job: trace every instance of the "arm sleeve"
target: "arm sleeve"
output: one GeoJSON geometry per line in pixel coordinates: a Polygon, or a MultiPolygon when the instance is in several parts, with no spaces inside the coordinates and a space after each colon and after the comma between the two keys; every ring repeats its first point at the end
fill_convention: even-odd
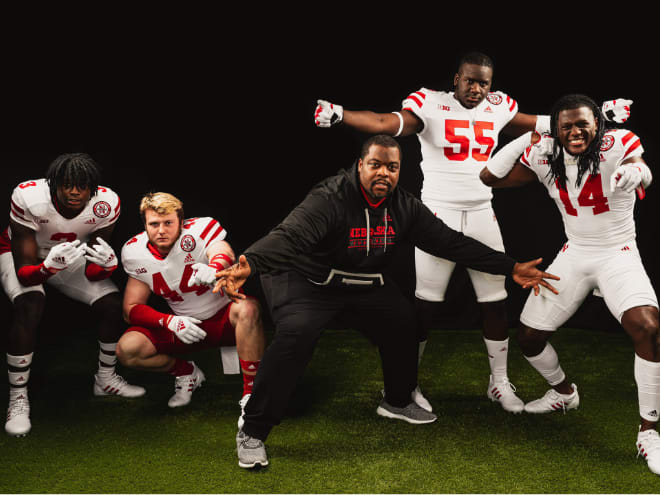
{"type": "Polygon", "coordinates": [[[266,273],[283,270],[291,269],[299,255],[311,252],[316,245],[327,235],[335,221],[336,213],[332,203],[322,194],[312,191],[284,220],[267,235],[251,245],[244,253],[249,264],[253,275],[257,273],[266,273]]]}
{"type": "Polygon", "coordinates": [[[516,261],[505,253],[495,250],[476,240],[450,228],[439,219],[422,203],[416,200],[414,205],[416,219],[413,223],[412,239],[417,247],[430,254],[456,262],[476,270],[489,273],[510,276],[516,261]]]}

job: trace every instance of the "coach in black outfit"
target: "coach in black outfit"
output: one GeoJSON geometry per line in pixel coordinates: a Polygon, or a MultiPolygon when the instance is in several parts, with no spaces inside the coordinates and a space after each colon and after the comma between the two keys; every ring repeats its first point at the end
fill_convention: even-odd
{"type": "Polygon", "coordinates": [[[521,286],[539,291],[539,284],[554,290],[543,278],[557,278],[535,268],[541,259],[519,264],[508,256],[449,228],[413,195],[397,187],[401,157],[400,147],[392,137],[379,135],[368,139],[363,146],[361,156],[355,165],[319,183],[282,223],[247,249],[236,265],[219,273],[215,291],[223,290],[234,300],[245,298],[238,291],[249,275],[260,274],[263,289],[276,329],[273,341],[266,350],[256,376],[252,394],[245,407],[243,427],[236,437],[240,467],[266,466],[268,462],[263,443],[274,425],[280,424],[289,400],[312,355],[315,345],[326,325],[340,312],[349,311],[357,327],[378,347],[382,362],[385,395],[376,412],[381,415],[417,424],[434,422],[438,417],[414,403],[410,397],[417,384],[417,340],[413,326],[416,321],[412,304],[383,272],[394,256],[399,245],[409,242],[436,256],[452,260],[474,269],[495,274],[511,275],[521,286]]]}

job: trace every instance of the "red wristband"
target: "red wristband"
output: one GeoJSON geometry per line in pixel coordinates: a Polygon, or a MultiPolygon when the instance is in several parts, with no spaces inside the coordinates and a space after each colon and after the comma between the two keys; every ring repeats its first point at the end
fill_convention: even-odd
{"type": "Polygon", "coordinates": [[[167,323],[172,316],[172,315],[162,313],[144,304],[138,304],[132,307],[128,315],[129,322],[134,325],[148,327],[158,327],[167,329],[167,323]]]}
{"type": "Polygon", "coordinates": [[[233,264],[233,260],[225,254],[220,253],[213,256],[208,264],[210,266],[218,270],[222,270],[227,268],[233,264]],[[226,267],[223,262],[227,263],[226,267]]]}
{"type": "Polygon", "coordinates": [[[17,276],[21,284],[25,286],[30,286],[39,285],[43,283],[54,274],[47,269],[42,262],[38,265],[28,265],[20,267],[17,271],[17,276]]]}
{"type": "Polygon", "coordinates": [[[99,265],[94,263],[90,263],[86,266],[85,273],[86,277],[91,281],[98,281],[106,279],[110,277],[118,265],[115,265],[109,269],[105,269],[99,265]]]}

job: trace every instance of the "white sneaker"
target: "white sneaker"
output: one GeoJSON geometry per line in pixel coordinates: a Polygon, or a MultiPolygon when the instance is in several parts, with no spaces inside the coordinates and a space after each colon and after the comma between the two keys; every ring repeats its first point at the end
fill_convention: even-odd
{"type": "Polygon", "coordinates": [[[573,393],[567,395],[558,393],[553,389],[548,390],[543,397],[525,404],[524,408],[525,412],[532,413],[545,413],[562,410],[564,411],[577,408],[580,401],[577,388],[575,384],[571,384],[574,390],[573,393]]]}
{"type": "Polygon", "coordinates": [[[14,398],[10,398],[7,413],[7,420],[5,425],[5,429],[8,435],[17,437],[24,436],[31,430],[31,424],[29,416],[30,410],[30,406],[27,394],[23,393],[14,398]]]}
{"type": "Polygon", "coordinates": [[[515,386],[509,381],[507,377],[494,381],[492,374],[489,380],[489,384],[487,392],[487,397],[492,401],[499,402],[504,410],[516,414],[522,412],[525,406],[524,402],[515,395],[516,390],[515,386]]]}
{"type": "Polygon", "coordinates": [[[642,455],[647,462],[649,469],[655,474],[660,475],[660,436],[657,431],[653,429],[638,432],[637,442],[636,444],[638,452],[637,456],[642,455]]]}
{"type": "Polygon", "coordinates": [[[251,395],[252,394],[247,394],[243,396],[239,402],[239,405],[241,409],[241,415],[239,416],[238,423],[238,429],[241,430],[244,423],[244,409],[251,395]]]}
{"type": "Polygon", "coordinates": [[[144,388],[127,383],[121,376],[115,373],[106,378],[97,373],[95,376],[95,383],[93,389],[94,396],[103,396],[116,395],[128,398],[134,398],[143,396],[146,392],[144,388]]]}
{"type": "Polygon", "coordinates": [[[432,407],[430,403],[423,395],[418,385],[413,391],[411,395],[412,400],[418,405],[422,408],[429,412],[432,412],[432,407]]]}
{"type": "Polygon", "coordinates": [[[192,362],[194,368],[192,373],[188,375],[179,376],[175,378],[175,394],[168,400],[168,406],[172,408],[184,406],[190,403],[193,391],[200,387],[205,380],[205,374],[192,362]]]}

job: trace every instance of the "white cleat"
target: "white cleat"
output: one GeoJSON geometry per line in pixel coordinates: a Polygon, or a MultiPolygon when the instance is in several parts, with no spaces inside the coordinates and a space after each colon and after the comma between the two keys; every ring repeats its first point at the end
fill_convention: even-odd
{"type": "Polygon", "coordinates": [[[487,392],[487,397],[492,401],[499,402],[504,410],[515,414],[520,413],[524,410],[525,406],[524,402],[515,394],[516,390],[515,386],[509,381],[507,377],[495,381],[491,374],[489,381],[489,386],[487,392]]]}
{"type": "Polygon", "coordinates": [[[557,411],[564,411],[564,414],[568,410],[577,408],[580,401],[577,388],[575,384],[571,384],[574,390],[571,394],[561,394],[552,389],[548,390],[542,398],[527,403],[524,407],[525,412],[532,413],[547,413],[557,411]]]}
{"type": "Polygon", "coordinates": [[[171,408],[186,406],[190,403],[193,391],[200,387],[205,380],[205,374],[193,363],[193,372],[188,375],[179,376],[175,378],[175,394],[168,400],[168,406],[171,408]]]}
{"type": "Polygon", "coordinates": [[[241,409],[241,415],[239,416],[238,423],[238,429],[241,430],[244,423],[244,409],[251,395],[252,394],[247,394],[243,396],[239,402],[239,405],[241,409]]]}
{"type": "Polygon", "coordinates": [[[147,392],[144,388],[127,383],[120,375],[114,373],[107,378],[101,376],[97,373],[95,376],[95,383],[93,389],[94,396],[103,396],[116,395],[128,398],[135,398],[143,396],[147,392]]]}
{"type": "Polygon", "coordinates": [[[657,431],[653,429],[643,431],[639,431],[636,444],[638,452],[637,456],[641,456],[645,459],[650,470],[655,474],[660,475],[660,436],[657,431]]]}
{"type": "Polygon", "coordinates": [[[418,385],[413,391],[411,395],[412,400],[419,406],[429,412],[432,412],[432,407],[430,403],[423,395],[418,385]]]}
{"type": "Polygon", "coordinates": [[[5,426],[6,433],[11,436],[21,437],[26,435],[31,429],[31,424],[29,415],[30,411],[30,405],[26,394],[20,394],[16,397],[10,398],[7,413],[7,420],[5,426]]]}

